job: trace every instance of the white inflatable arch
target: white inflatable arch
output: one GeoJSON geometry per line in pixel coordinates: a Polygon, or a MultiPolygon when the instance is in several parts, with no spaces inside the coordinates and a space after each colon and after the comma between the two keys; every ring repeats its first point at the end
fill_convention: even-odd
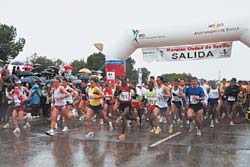
{"type": "Polygon", "coordinates": [[[137,48],[156,47],[171,46],[188,45],[195,44],[212,43],[230,41],[240,41],[249,47],[250,47],[250,19],[238,19],[234,20],[225,20],[213,22],[199,23],[184,26],[172,27],[168,27],[152,29],[135,29],[126,31],[121,37],[114,41],[113,46],[108,48],[103,52],[106,56],[106,60],[122,60],[127,59],[137,48]]]}

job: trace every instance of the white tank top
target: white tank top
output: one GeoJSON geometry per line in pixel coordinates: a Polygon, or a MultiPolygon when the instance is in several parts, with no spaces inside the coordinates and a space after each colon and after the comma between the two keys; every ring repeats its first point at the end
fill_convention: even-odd
{"type": "Polygon", "coordinates": [[[178,96],[180,96],[180,90],[178,87],[175,91],[174,87],[172,90],[172,101],[177,102],[181,101],[182,99],[178,96]],[[174,94],[175,94],[175,95],[174,96],[174,94]],[[177,95],[177,96],[176,97],[176,95],[177,95]]]}
{"type": "Polygon", "coordinates": [[[55,106],[65,106],[66,104],[65,99],[62,99],[60,98],[66,95],[63,93],[61,93],[60,88],[56,88],[58,89],[54,90],[53,94],[55,106]]]}
{"type": "Polygon", "coordinates": [[[164,87],[157,87],[156,90],[156,94],[157,100],[156,101],[156,105],[161,108],[167,108],[168,106],[168,102],[169,98],[164,97],[164,93],[165,95],[163,88],[164,87]]]}
{"type": "Polygon", "coordinates": [[[219,93],[218,89],[210,89],[210,91],[208,95],[209,99],[218,99],[219,97],[219,93]]]}

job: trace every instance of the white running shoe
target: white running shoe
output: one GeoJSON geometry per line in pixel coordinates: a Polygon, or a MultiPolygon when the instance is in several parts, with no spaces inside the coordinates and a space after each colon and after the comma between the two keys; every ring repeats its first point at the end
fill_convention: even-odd
{"type": "Polygon", "coordinates": [[[102,119],[100,119],[100,123],[99,121],[100,125],[102,125],[104,124],[104,120],[102,119]]]}
{"type": "Polygon", "coordinates": [[[182,120],[180,123],[180,128],[183,128],[184,126],[182,120]]]}
{"type": "Polygon", "coordinates": [[[215,122],[217,125],[219,122],[219,121],[216,117],[215,122]]]}
{"type": "Polygon", "coordinates": [[[159,120],[160,124],[161,123],[164,121],[162,115],[159,120]]]}
{"type": "Polygon", "coordinates": [[[29,121],[32,120],[32,116],[31,113],[27,113],[25,117],[25,118],[29,120],[29,121]]]}
{"type": "Polygon", "coordinates": [[[108,116],[111,117],[112,117],[112,115],[109,111],[108,116]]]}
{"type": "Polygon", "coordinates": [[[233,121],[230,121],[230,125],[232,126],[235,125],[233,121]]]}
{"type": "Polygon", "coordinates": [[[109,121],[109,126],[111,131],[114,129],[113,125],[111,121],[109,121]]]}
{"type": "Polygon", "coordinates": [[[178,117],[177,123],[182,123],[182,120],[179,118],[178,117]]]}
{"type": "Polygon", "coordinates": [[[161,132],[161,128],[159,126],[155,129],[154,133],[157,135],[159,135],[161,132]]]}
{"type": "Polygon", "coordinates": [[[223,111],[221,118],[224,119],[226,115],[223,111]]]}
{"type": "Polygon", "coordinates": [[[90,132],[86,134],[85,137],[90,138],[90,137],[94,137],[95,133],[94,132],[90,132]]]}
{"type": "Polygon", "coordinates": [[[11,124],[7,123],[2,127],[5,129],[9,128],[11,126],[9,125],[11,124]]]}
{"type": "Polygon", "coordinates": [[[212,120],[210,124],[210,128],[214,128],[214,121],[212,120]]]}
{"type": "Polygon", "coordinates": [[[197,128],[197,136],[201,136],[202,135],[201,130],[197,128]]]}
{"type": "Polygon", "coordinates": [[[20,128],[15,128],[13,132],[15,134],[20,134],[21,130],[20,132],[20,128]]]}
{"type": "Polygon", "coordinates": [[[65,126],[62,131],[65,132],[66,132],[70,129],[66,126],[65,126]]]}
{"type": "Polygon", "coordinates": [[[30,128],[32,126],[28,123],[30,122],[26,122],[26,124],[22,127],[25,129],[30,128]]]}
{"type": "Polygon", "coordinates": [[[169,127],[169,133],[172,134],[173,132],[173,125],[172,123],[169,127]]]}
{"type": "Polygon", "coordinates": [[[55,133],[54,129],[49,129],[51,130],[46,131],[46,135],[47,134],[51,136],[54,136],[55,134],[55,133]]]}
{"type": "Polygon", "coordinates": [[[81,121],[84,121],[84,116],[82,116],[78,119],[81,121]]]}

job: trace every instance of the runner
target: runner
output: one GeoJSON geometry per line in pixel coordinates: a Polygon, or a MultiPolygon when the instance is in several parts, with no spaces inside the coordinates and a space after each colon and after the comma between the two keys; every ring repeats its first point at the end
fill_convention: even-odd
{"type": "Polygon", "coordinates": [[[64,79],[62,83],[62,85],[66,91],[68,95],[68,96],[64,98],[65,102],[64,113],[64,118],[65,116],[64,121],[65,125],[62,131],[65,132],[66,132],[70,129],[68,129],[69,120],[74,116],[75,116],[76,113],[72,111],[74,111],[74,106],[73,106],[75,98],[77,98],[78,94],[76,90],[75,90],[71,87],[66,79],[64,79]]]}
{"type": "Polygon", "coordinates": [[[10,94],[12,96],[10,97],[13,101],[14,106],[12,112],[12,120],[15,128],[13,132],[15,135],[19,135],[21,131],[19,125],[20,124],[24,124],[25,122],[25,110],[24,112],[25,106],[25,102],[27,98],[22,92],[19,83],[20,85],[20,81],[19,80],[10,94]]]}
{"type": "Polygon", "coordinates": [[[171,106],[172,112],[174,115],[175,121],[176,119],[179,124],[180,122],[182,127],[183,116],[182,118],[183,112],[183,100],[185,97],[185,96],[183,91],[184,90],[179,87],[179,82],[178,80],[174,82],[173,81],[172,96],[172,108],[171,106]]]}
{"type": "Polygon", "coordinates": [[[96,115],[98,119],[102,118],[105,122],[108,122],[108,118],[103,109],[103,96],[104,96],[102,91],[97,85],[97,78],[92,78],[90,82],[90,86],[88,90],[89,103],[87,107],[86,120],[86,125],[88,129],[88,134],[87,132],[86,137],[93,137],[95,133],[94,134],[94,129],[92,125],[91,126],[92,120],[92,118],[96,115]]]}
{"type": "Polygon", "coordinates": [[[111,120],[113,117],[113,113],[114,97],[113,99],[114,95],[114,90],[111,82],[107,82],[106,85],[107,86],[103,89],[104,95],[104,111],[105,115],[109,118],[109,124],[111,131],[113,128],[113,124],[111,120]]]}
{"type": "Polygon", "coordinates": [[[230,121],[230,125],[234,125],[234,120],[236,116],[235,108],[237,103],[239,92],[240,94],[240,88],[236,83],[236,78],[234,78],[230,81],[230,85],[225,89],[224,96],[226,100],[226,111],[229,117],[230,121]]]}
{"type": "Polygon", "coordinates": [[[185,90],[187,91],[185,92],[188,99],[188,104],[189,104],[187,112],[187,116],[189,120],[190,124],[190,133],[192,130],[192,122],[194,118],[197,128],[197,136],[201,136],[203,134],[201,133],[203,114],[203,107],[202,100],[204,100],[205,95],[203,90],[202,88],[198,86],[198,82],[196,78],[193,78],[191,81],[191,86],[185,90]]]}
{"type": "Polygon", "coordinates": [[[215,82],[213,82],[211,83],[211,87],[208,91],[208,104],[209,118],[210,116],[212,117],[210,123],[210,127],[213,128],[214,128],[214,124],[215,122],[218,123],[218,107],[220,95],[219,90],[217,87],[215,82]]]}
{"type": "Polygon", "coordinates": [[[79,120],[83,121],[84,120],[86,115],[87,109],[86,109],[88,105],[88,88],[87,81],[81,81],[79,89],[80,89],[80,94],[81,98],[78,106],[78,111],[79,111],[81,115],[79,119],[79,120]]]}
{"type": "Polygon", "coordinates": [[[221,83],[220,84],[220,89],[219,87],[220,95],[219,108],[220,118],[222,119],[227,115],[226,110],[226,100],[224,94],[226,87],[228,87],[228,85],[226,79],[223,79],[221,83]]]}
{"type": "Polygon", "coordinates": [[[145,94],[147,110],[147,117],[149,120],[150,124],[152,128],[150,131],[150,132],[155,134],[158,135],[161,131],[159,124],[159,119],[160,113],[158,109],[157,107],[156,109],[156,103],[157,99],[156,90],[154,86],[154,84],[149,82],[148,89],[145,94]]]}
{"type": "Polygon", "coordinates": [[[120,139],[118,140],[125,140],[126,138],[126,132],[127,124],[127,120],[132,120],[134,119],[131,111],[132,110],[131,106],[132,98],[132,90],[131,88],[125,79],[121,81],[121,85],[116,87],[115,94],[116,98],[117,96],[117,101],[116,101],[120,115],[120,118],[122,122],[122,129],[120,134],[118,138],[120,139]]]}
{"type": "MultiPolygon", "coordinates": [[[[63,119],[67,122],[68,118],[68,114],[66,109],[65,111],[66,102],[65,100],[69,95],[69,94],[66,90],[61,84],[59,79],[55,79],[53,83],[52,96],[51,119],[50,130],[45,133],[52,136],[55,135],[55,128],[56,130],[58,126],[57,123],[58,120],[63,119]]],[[[63,130],[64,131],[68,130],[67,125],[66,125],[63,130]]]]}
{"type": "MultiPolygon", "coordinates": [[[[170,89],[166,86],[163,83],[163,77],[159,76],[158,75],[156,82],[157,83],[156,88],[156,95],[157,99],[156,101],[156,105],[163,119],[165,117],[169,124],[169,133],[173,133],[173,120],[171,110],[170,110],[168,105],[171,94],[170,93],[170,89]]],[[[161,131],[161,130],[159,126],[157,131],[161,131]]]]}

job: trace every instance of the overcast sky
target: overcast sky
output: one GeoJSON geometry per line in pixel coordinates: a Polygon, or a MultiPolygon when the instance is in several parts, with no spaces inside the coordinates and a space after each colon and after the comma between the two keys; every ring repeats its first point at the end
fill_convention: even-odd
{"type": "MultiPolygon", "coordinates": [[[[115,39],[117,33],[129,28],[142,28],[159,26],[188,24],[189,21],[202,20],[215,20],[223,17],[227,18],[250,15],[250,1],[246,0],[189,0],[185,1],[181,0],[93,0],[0,0],[0,22],[7,24],[14,25],[18,31],[18,35],[26,39],[26,44],[24,50],[18,58],[23,59],[35,52],[42,56],[46,56],[50,58],[59,58],[65,61],[69,62],[75,59],[85,58],[90,54],[96,51],[92,45],[96,42],[104,42],[104,44],[115,39]]],[[[154,63],[147,63],[142,61],[142,54],[139,49],[131,56],[137,60],[136,67],[145,66],[155,75],[170,72],[188,72],[203,78],[213,79],[217,79],[220,70],[222,76],[227,78],[236,77],[240,79],[250,79],[248,67],[250,62],[250,48],[248,48],[240,42],[235,42],[233,46],[232,58],[227,59],[188,62],[154,63]]]]}

